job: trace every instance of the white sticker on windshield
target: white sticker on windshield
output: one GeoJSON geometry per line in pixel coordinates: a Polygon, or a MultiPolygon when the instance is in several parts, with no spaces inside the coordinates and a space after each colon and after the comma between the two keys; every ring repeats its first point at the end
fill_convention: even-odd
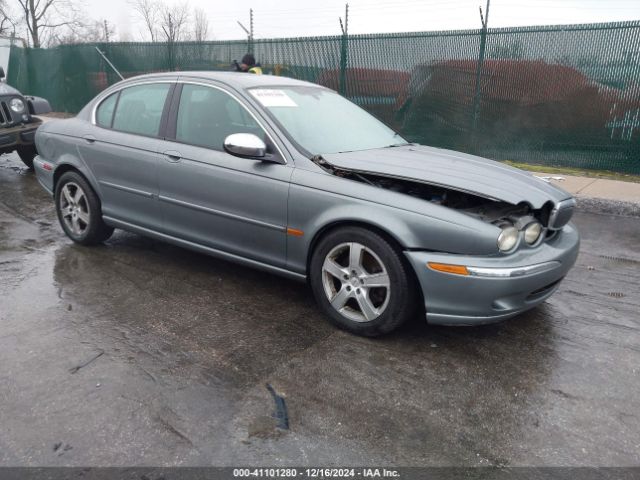
{"type": "Polygon", "coordinates": [[[283,90],[267,89],[253,89],[249,92],[265,107],[297,107],[297,105],[283,90]]]}

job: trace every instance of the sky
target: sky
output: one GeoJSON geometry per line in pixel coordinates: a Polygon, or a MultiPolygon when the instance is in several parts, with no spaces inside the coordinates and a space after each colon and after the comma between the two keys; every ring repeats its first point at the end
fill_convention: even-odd
{"type": "MultiPolygon", "coordinates": [[[[249,10],[254,9],[254,38],[293,37],[315,35],[335,35],[341,33],[339,19],[345,17],[345,0],[187,0],[191,7],[202,7],[208,14],[210,21],[209,29],[212,40],[245,39],[245,34],[236,21],[249,27],[249,10]]],[[[480,28],[479,6],[486,10],[486,0],[349,0],[349,29],[351,34],[480,28]]],[[[640,0],[491,0],[489,15],[489,27],[497,27],[564,24],[640,20],[640,0]]],[[[136,41],[146,40],[142,26],[127,0],[84,0],[89,14],[94,18],[116,24],[117,34],[121,40],[136,41]]],[[[166,3],[184,3],[184,0],[162,0],[166,3]]]]}

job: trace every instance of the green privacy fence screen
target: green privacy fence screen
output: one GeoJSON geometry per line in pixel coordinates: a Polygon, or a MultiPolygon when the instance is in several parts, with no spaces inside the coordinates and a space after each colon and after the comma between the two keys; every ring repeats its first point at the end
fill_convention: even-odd
{"type": "MultiPolygon", "coordinates": [[[[479,154],[492,158],[540,164],[600,169],[640,174],[640,20],[635,22],[499,29],[488,29],[482,62],[480,50],[482,30],[255,40],[250,48],[245,41],[218,41],[202,43],[114,43],[97,45],[126,77],[148,72],[180,70],[230,70],[230,64],[251,48],[267,73],[293,77],[318,83],[339,91],[405,135],[411,141],[479,154]]],[[[25,93],[47,97],[56,111],[76,112],[97,93],[119,79],[91,45],[78,45],[44,49],[12,48],[7,80],[25,93]]]]}

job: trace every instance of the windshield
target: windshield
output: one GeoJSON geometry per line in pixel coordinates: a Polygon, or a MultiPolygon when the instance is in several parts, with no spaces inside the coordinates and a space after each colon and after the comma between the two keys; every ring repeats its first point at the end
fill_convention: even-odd
{"type": "Polygon", "coordinates": [[[316,87],[299,87],[253,88],[248,91],[272,116],[285,130],[295,142],[312,155],[364,150],[408,144],[405,140],[392,130],[367,112],[334,92],[316,87]]]}

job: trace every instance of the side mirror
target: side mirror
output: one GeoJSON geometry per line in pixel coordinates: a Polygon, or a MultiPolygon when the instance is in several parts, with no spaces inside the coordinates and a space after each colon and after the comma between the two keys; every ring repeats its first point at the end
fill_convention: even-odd
{"type": "Polygon", "coordinates": [[[4,67],[0,67],[0,79],[4,79],[6,75],[5,76],[5,72],[3,68],[4,67]]]}
{"type": "Polygon", "coordinates": [[[266,156],[267,147],[263,140],[253,134],[243,133],[229,135],[224,142],[224,149],[230,154],[242,157],[261,159],[266,156]]]}

